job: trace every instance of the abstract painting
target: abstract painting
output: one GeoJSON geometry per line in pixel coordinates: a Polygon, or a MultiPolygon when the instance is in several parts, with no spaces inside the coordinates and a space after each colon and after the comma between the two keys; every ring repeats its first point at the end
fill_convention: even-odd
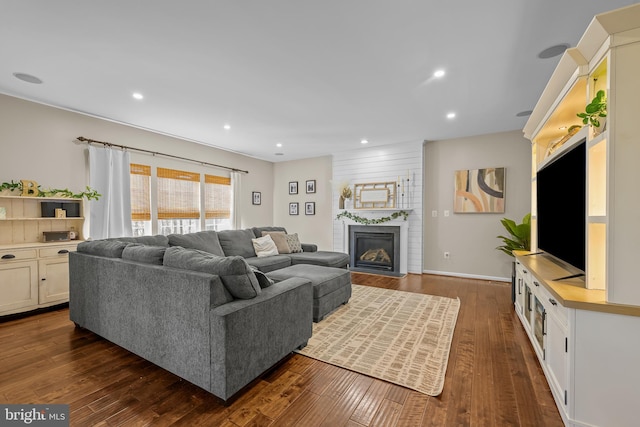
{"type": "Polygon", "coordinates": [[[504,193],[505,185],[505,167],[498,168],[488,168],[468,170],[459,170],[455,171],[455,190],[454,213],[504,213],[505,201],[504,193]]]}

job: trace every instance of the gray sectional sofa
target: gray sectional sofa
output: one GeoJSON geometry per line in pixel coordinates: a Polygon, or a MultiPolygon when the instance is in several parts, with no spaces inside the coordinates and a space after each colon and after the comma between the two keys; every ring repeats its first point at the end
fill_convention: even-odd
{"type": "Polygon", "coordinates": [[[262,228],[217,232],[209,231],[184,235],[150,236],[81,242],[69,258],[70,286],[70,319],[77,324],[226,400],[293,351],[304,346],[312,333],[312,321],[320,319],[339,305],[347,302],[352,293],[349,272],[334,265],[346,266],[346,254],[319,251],[312,245],[302,245],[305,252],[259,257],[245,244],[266,230],[287,232],[273,227],[262,228]],[[313,261],[305,268],[304,260],[313,261]]]}

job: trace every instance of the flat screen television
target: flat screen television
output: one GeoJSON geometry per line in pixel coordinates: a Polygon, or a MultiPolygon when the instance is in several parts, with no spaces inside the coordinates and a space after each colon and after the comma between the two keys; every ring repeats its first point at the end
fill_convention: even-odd
{"type": "Polygon", "coordinates": [[[586,141],[582,140],[565,152],[559,154],[558,157],[537,172],[537,226],[538,248],[542,251],[573,267],[585,273],[586,211],[586,141]]]}

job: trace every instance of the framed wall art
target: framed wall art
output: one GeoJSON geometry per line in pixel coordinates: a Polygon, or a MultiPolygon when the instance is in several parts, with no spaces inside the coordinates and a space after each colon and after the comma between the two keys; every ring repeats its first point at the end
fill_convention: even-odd
{"type": "Polygon", "coordinates": [[[295,202],[291,202],[293,203],[289,203],[289,215],[296,215],[300,214],[298,212],[299,203],[295,202]]]}
{"type": "Polygon", "coordinates": [[[315,202],[306,202],[305,205],[305,215],[315,215],[315,202]]]}
{"type": "Polygon", "coordinates": [[[504,213],[505,205],[505,167],[499,167],[497,168],[489,168],[466,170],[455,170],[454,209],[454,213],[504,213]]]}
{"type": "Polygon", "coordinates": [[[289,194],[298,194],[298,181],[291,181],[293,182],[289,182],[289,194]]]}
{"type": "Polygon", "coordinates": [[[256,191],[252,192],[252,204],[255,205],[261,205],[261,192],[254,192],[256,191]]]}
{"type": "Polygon", "coordinates": [[[306,183],[306,192],[307,194],[316,193],[316,180],[307,180],[306,183]]]}

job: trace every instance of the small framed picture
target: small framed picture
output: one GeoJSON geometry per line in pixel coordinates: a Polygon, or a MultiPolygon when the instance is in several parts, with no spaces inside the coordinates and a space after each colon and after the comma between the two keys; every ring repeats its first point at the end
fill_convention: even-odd
{"type": "Polygon", "coordinates": [[[298,208],[299,204],[296,202],[291,202],[293,203],[289,203],[289,215],[298,215],[298,208]]]}
{"type": "Polygon", "coordinates": [[[298,182],[296,181],[291,181],[293,182],[289,182],[289,194],[298,194],[298,182]]]}
{"type": "Polygon", "coordinates": [[[306,192],[307,194],[316,193],[316,180],[307,180],[306,183],[306,192]]]}
{"type": "Polygon", "coordinates": [[[256,191],[252,192],[252,204],[255,205],[261,205],[261,192],[254,192],[256,191]]]}
{"type": "Polygon", "coordinates": [[[315,215],[315,202],[306,202],[305,205],[305,215],[315,215]]]}

